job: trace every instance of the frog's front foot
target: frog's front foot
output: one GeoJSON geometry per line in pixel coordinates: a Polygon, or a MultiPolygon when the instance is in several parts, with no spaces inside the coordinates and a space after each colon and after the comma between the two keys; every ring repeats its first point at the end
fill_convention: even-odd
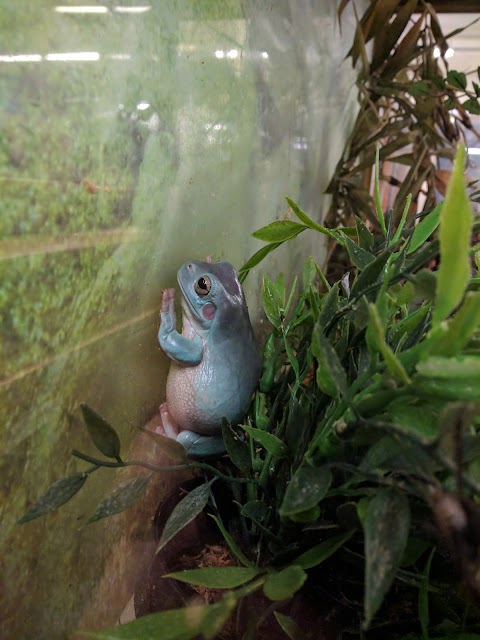
{"type": "Polygon", "coordinates": [[[187,452],[188,456],[194,458],[216,458],[222,455],[226,452],[223,438],[221,435],[215,436],[205,436],[192,431],[184,430],[177,435],[177,442],[181,443],[187,452]]]}

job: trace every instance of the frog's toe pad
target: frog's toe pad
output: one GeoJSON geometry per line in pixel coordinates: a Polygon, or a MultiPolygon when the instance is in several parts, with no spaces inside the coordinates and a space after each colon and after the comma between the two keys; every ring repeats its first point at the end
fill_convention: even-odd
{"type": "Polygon", "coordinates": [[[205,436],[188,430],[184,430],[177,436],[177,440],[186,450],[190,457],[207,458],[219,457],[225,453],[225,446],[222,436],[205,436]]]}

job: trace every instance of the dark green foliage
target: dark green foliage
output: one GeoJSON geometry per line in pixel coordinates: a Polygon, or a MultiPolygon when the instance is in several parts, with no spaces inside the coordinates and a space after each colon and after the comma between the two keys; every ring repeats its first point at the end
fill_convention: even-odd
{"type": "MultiPolygon", "coordinates": [[[[148,638],[166,624],[171,638],[215,637],[241,598],[261,590],[274,606],[310,590],[333,610],[340,605],[350,632],[376,638],[474,638],[479,620],[476,609],[467,606],[462,581],[470,598],[478,598],[476,545],[480,537],[475,525],[480,495],[480,345],[480,295],[470,247],[472,235],[478,231],[465,195],[460,149],[444,205],[424,214],[416,227],[403,214],[396,233],[372,233],[360,219],[347,233],[342,229],[328,230],[349,255],[348,276],[330,285],[312,258],[307,259],[299,291],[296,277],[288,288],[284,276],[263,279],[262,299],[271,330],[263,351],[263,374],[245,425],[240,428],[224,422],[223,433],[228,455],[215,466],[186,460],[175,447],[168,448],[173,459],[217,477],[196,487],[177,504],[163,530],[159,550],[200,513],[207,509],[239,567],[199,568],[169,576],[205,587],[228,590],[217,604],[160,613],[93,636],[100,638],[148,638]],[[430,271],[432,258],[441,268],[430,271]],[[460,524],[449,515],[461,513],[460,524]]],[[[142,494],[149,476],[143,476],[116,490],[99,508],[91,521],[124,509],[142,494]]],[[[105,455],[119,459],[112,427],[90,410],[82,409],[95,444],[105,455]]],[[[293,238],[298,227],[268,225],[260,234],[272,251],[289,237],[276,234],[287,229],[293,238]]],[[[289,638],[305,637],[301,621],[277,612],[276,619],[289,638]]],[[[325,230],[289,201],[304,230],[325,234],[325,230]]],[[[124,466],[129,462],[102,462],[76,452],[76,456],[101,466],[124,466]]],[[[253,264],[250,260],[243,270],[245,276],[253,264]]],[[[258,251],[257,264],[267,252],[258,251]]]]}

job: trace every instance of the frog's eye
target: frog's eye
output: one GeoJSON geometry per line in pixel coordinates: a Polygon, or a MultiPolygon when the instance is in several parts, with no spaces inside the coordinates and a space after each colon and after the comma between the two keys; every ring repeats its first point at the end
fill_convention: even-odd
{"type": "Polygon", "coordinates": [[[210,279],[206,276],[205,276],[198,279],[195,283],[194,288],[197,294],[201,296],[206,296],[210,292],[211,288],[211,283],[210,279]]]}

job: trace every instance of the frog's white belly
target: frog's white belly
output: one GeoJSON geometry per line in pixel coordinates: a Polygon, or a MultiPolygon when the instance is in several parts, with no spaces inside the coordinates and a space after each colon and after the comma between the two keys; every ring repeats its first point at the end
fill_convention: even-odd
{"type": "Polygon", "coordinates": [[[218,367],[209,362],[209,358],[205,358],[197,367],[185,367],[172,362],[168,377],[166,393],[167,405],[170,414],[180,429],[186,429],[204,434],[215,434],[221,432],[221,421],[223,416],[234,423],[242,419],[248,407],[253,389],[249,383],[243,393],[239,392],[243,385],[239,384],[238,378],[241,373],[241,366],[227,373],[224,368],[221,373],[218,367]]]}

